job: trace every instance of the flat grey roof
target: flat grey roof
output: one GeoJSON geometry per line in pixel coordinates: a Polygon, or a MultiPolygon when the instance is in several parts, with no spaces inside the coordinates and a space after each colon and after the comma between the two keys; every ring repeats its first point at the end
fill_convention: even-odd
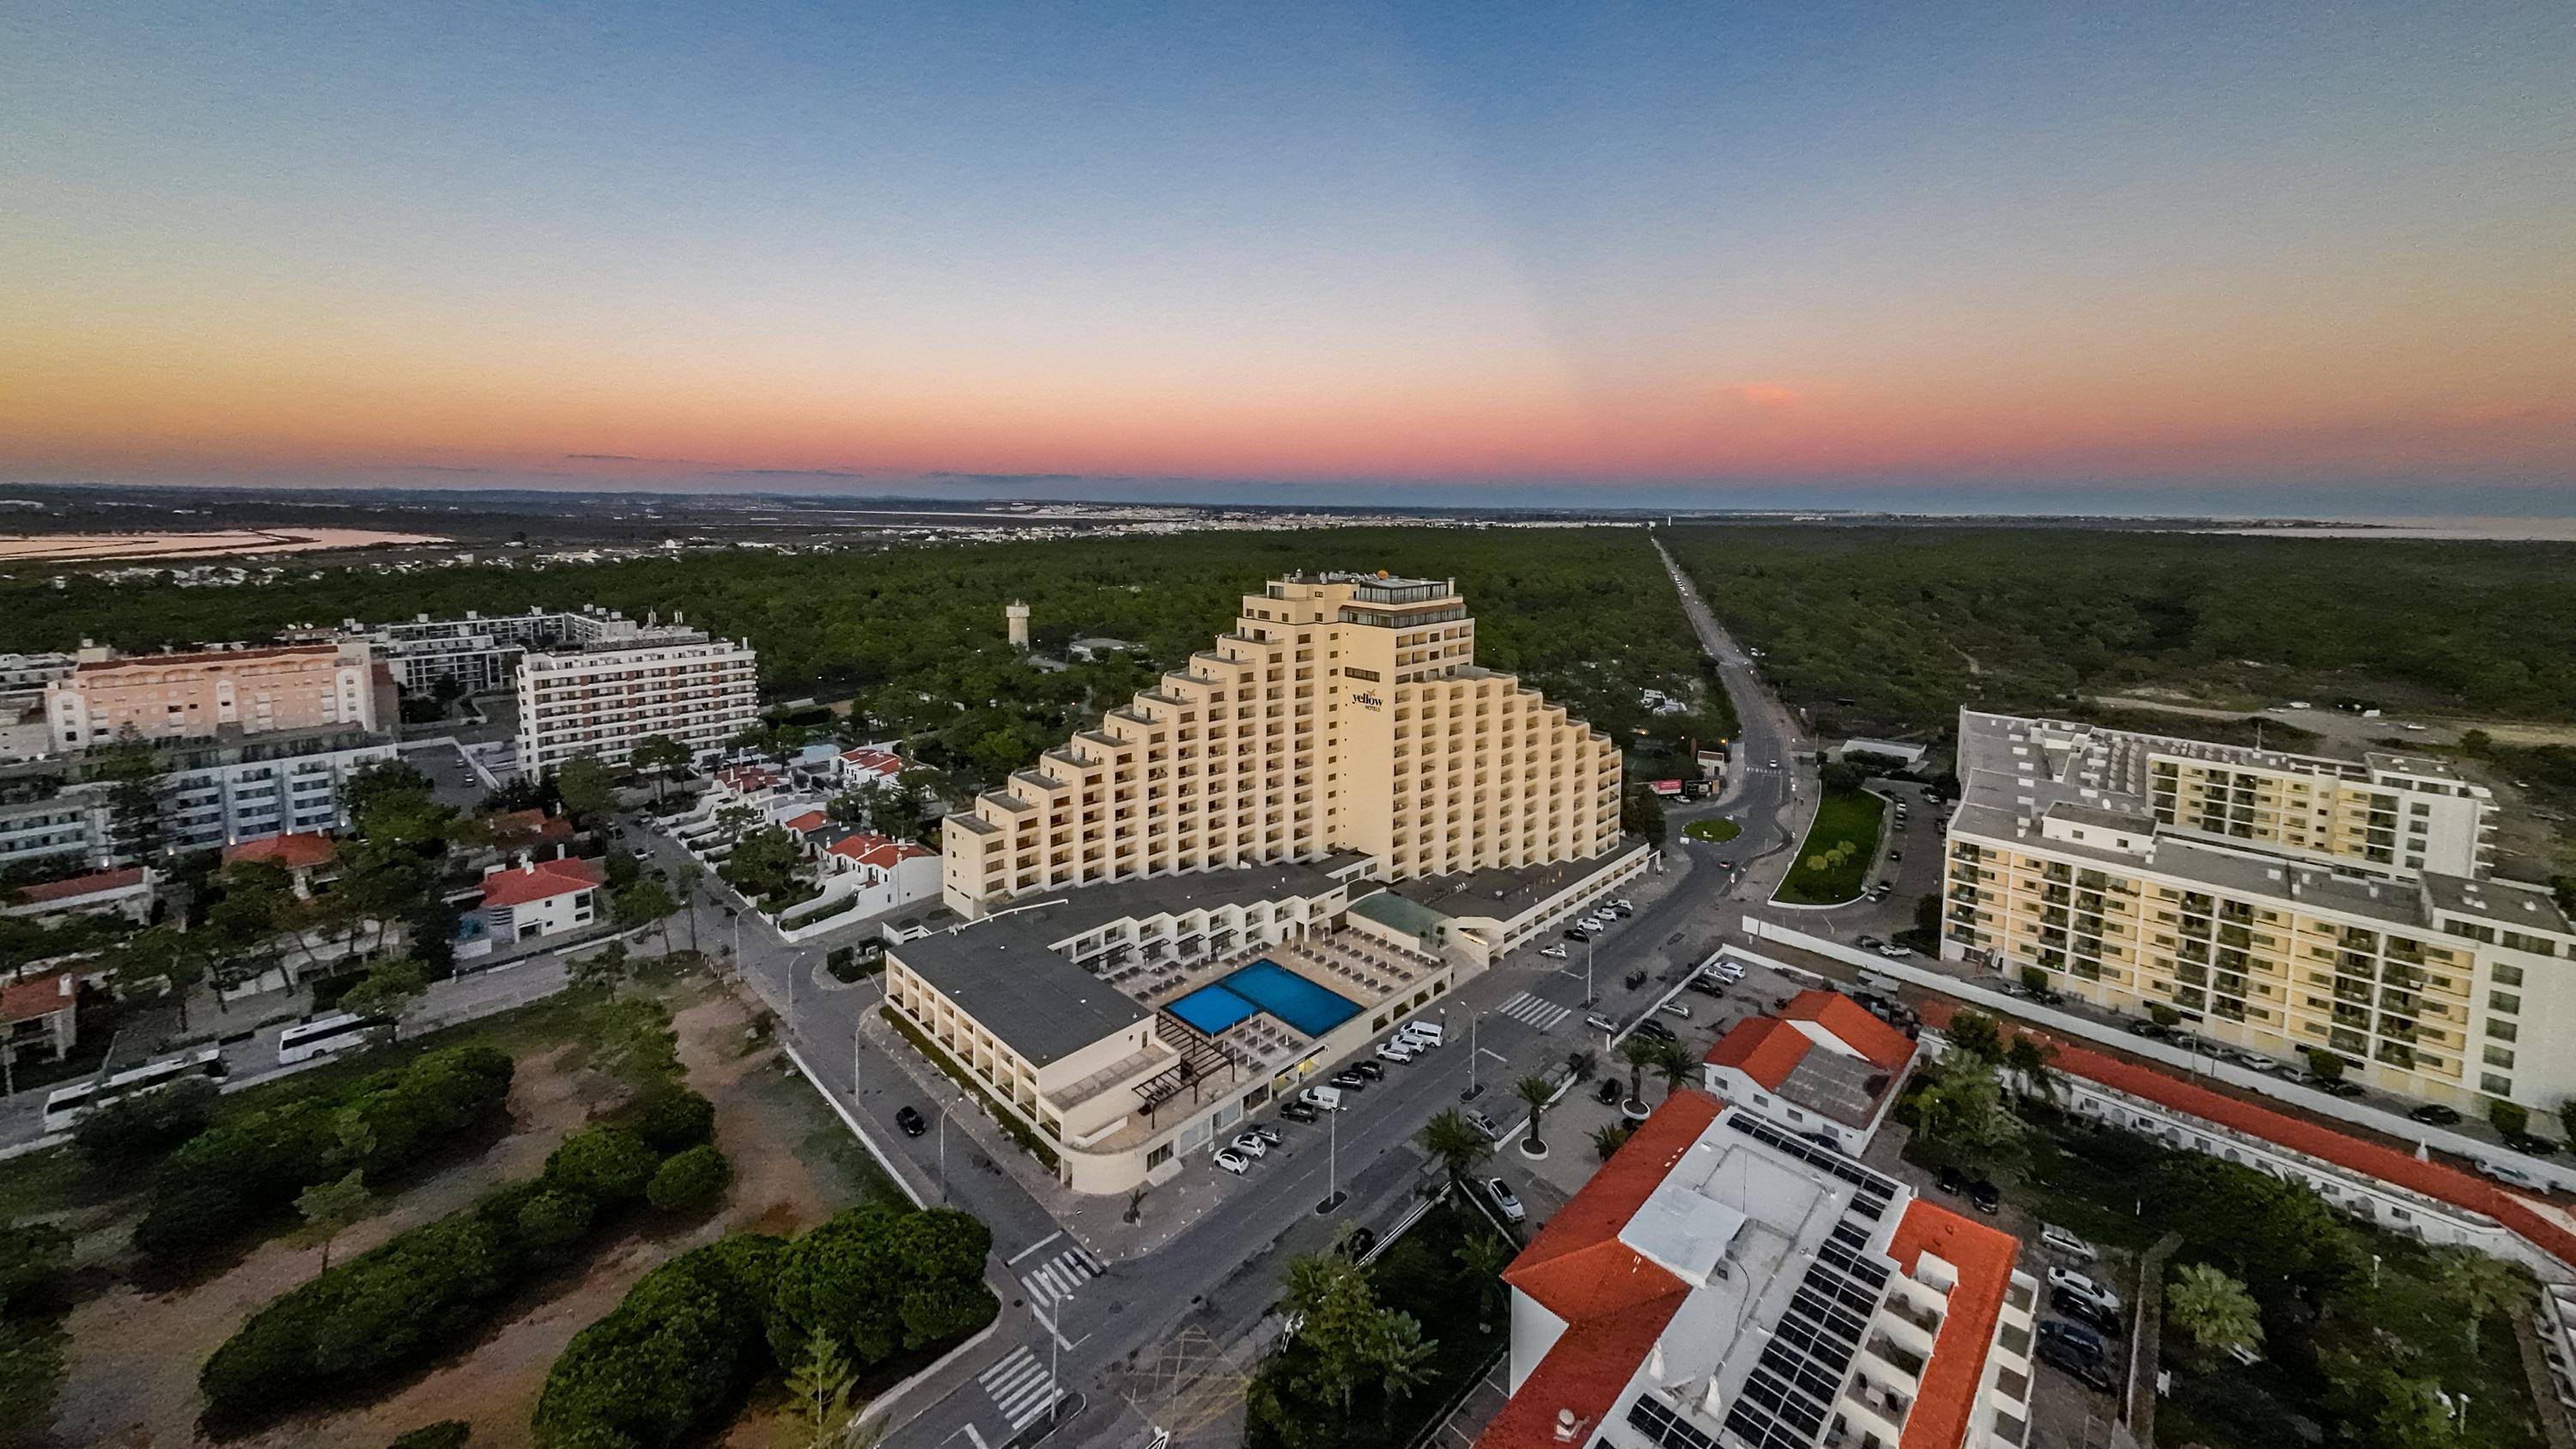
{"type": "Polygon", "coordinates": [[[1422,877],[1393,884],[1390,891],[1445,918],[1488,917],[1509,920],[1559,892],[1647,848],[1641,838],[1623,837],[1618,846],[1599,856],[1513,868],[1496,867],[1448,875],[1422,877]]]}
{"type": "Polygon", "coordinates": [[[1145,878],[1069,890],[1038,904],[889,946],[888,952],[1034,1066],[1044,1066],[1150,1017],[1151,1011],[1061,955],[1058,947],[1108,925],[1220,907],[1319,897],[1343,884],[1334,874],[1366,858],[1342,853],[1320,862],[1291,862],[1145,878]]]}
{"type": "Polygon", "coordinates": [[[2445,874],[2427,873],[2423,878],[2431,904],[2438,910],[2514,929],[2576,935],[2576,927],[2558,907],[2551,893],[2539,887],[2497,880],[2476,880],[2445,874]]]}

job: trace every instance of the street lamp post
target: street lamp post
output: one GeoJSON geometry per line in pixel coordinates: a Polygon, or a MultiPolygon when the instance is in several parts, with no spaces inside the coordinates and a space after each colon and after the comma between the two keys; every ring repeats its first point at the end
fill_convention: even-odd
{"type": "Polygon", "coordinates": [[[1473,1100],[1480,1094],[1481,1088],[1477,1081],[1478,1061],[1477,1029],[1479,1013],[1471,1009],[1470,1018],[1470,1084],[1462,1094],[1462,1100],[1473,1100]]]}
{"type": "Polygon", "coordinates": [[[1597,1004],[1597,997],[1594,987],[1595,942],[1587,936],[1586,995],[1583,1003],[1587,1008],[1597,1004]]]}
{"type": "Polygon", "coordinates": [[[1338,1136],[1338,1110],[1327,1112],[1328,1138],[1328,1196],[1316,1205],[1315,1212],[1319,1215],[1329,1214],[1341,1205],[1346,1196],[1338,1188],[1337,1154],[1338,1136]]]}
{"type": "Polygon", "coordinates": [[[949,1104],[943,1100],[940,1107],[937,1154],[940,1201],[944,1206],[948,1199],[948,1183],[945,1167],[945,1131],[949,1113],[949,1104]]]}

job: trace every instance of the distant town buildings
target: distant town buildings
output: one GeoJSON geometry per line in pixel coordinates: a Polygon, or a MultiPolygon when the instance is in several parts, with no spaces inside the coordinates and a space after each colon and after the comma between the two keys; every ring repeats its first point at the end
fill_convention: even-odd
{"type": "Polygon", "coordinates": [[[1942,954],[2010,975],[2035,966],[2055,988],[2109,1007],[2173,1009],[2203,1038],[2271,1053],[2327,1052],[2343,1060],[2357,1078],[2387,1090],[2470,1108],[2495,1097],[2550,1111],[2576,1091],[2576,1054],[2554,1044],[2576,1039],[2576,929],[2543,889],[2486,878],[2494,826],[2491,795],[2436,759],[2376,753],[2357,763],[2108,729],[2095,725],[1963,711],[1957,768],[1964,794],[1949,827],[1942,954]]]}

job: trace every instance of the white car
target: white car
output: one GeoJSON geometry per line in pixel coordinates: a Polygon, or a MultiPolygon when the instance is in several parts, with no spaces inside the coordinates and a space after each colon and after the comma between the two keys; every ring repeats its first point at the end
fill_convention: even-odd
{"type": "Polygon", "coordinates": [[[1246,1157],[1255,1159],[1265,1156],[1269,1146],[1262,1137],[1247,1131],[1233,1139],[1230,1145],[1231,1150],[1246,1157]]]}
{"type": "Polygon", "coordinates": [[[2122,1312],[2123,1304],[2118,1294],[2082,1272],[2069,1268],[2050,1266],[2047,1275],[2052,1287],[2062,1290],[2106,1313],[2116,1314],[2122,1312]]]}
{"type": "Polygon", "coordinates": [[[1633,902],[1626,898],[1616,898],[1609,903],[1618,910],[1632,912],[1635,908],[1633,902]]]}
{"type": "Polygon", "coordinates": [[[1730,960],[1717,962],[1710,970],[1716,975],[1731,983],[1742,981],[1746,974],[1745,968],[1736,962],[1730,960]]]}
{"type": "Polygon", "coordinates": [[[1562,960],[1567,958],[1568,952],[1564,946],[1556,944],[1551,944],[1541,948],[1538,954],[1545,958],[1562,960]]]}
{"type": "Polygon", "coordinates": [[[1909,959],[1914,953],[1910,948],[1892,943],[1878,946],[1877,951],[1882,957],[1893,959],[1909,959]]]}
{"type": "Polygon", "coordinates": [[[1385,1060],[1399,1064],[1409,1064],[1415,1059],[1414,1052],[1401,1040],[1392,1040],[1378,1046],[1375,1055],[1385,1060]]]}
{"type": "Polygon", "coordinates": [[[1525,1209],[1501,1177],[1488,1179],[1486,1186],[1488,1194],[1507,1222],[1519,1223],[1525,1220],[1525,1209]]]}
{"type": "Polygon", "coordinates": [[[1229,1149],[1220,1149],[1214,1155],[1213,1160],[1216,1166],[1236,1175],[1241,1175],[1247,1172],[1249,1165],[1249,1159],[1229,1149]]]}
{"type": "Polygon", "coordinates": [[[1690,1020],[1692,1015],[1690,1006],[1677,1000],[1668,1000],[1659,1004],[1657,1010],[1684,1020],[1690,1020]]]}
{"type": "Polygon", "coordinates": [[[2536,1192],[2545,1190],[2545,1184],[2536,1176],[2514,1164],[2481,1159],[2475,1162],[2476,1170],[2495,1180],[2517,1188],[2536,1192]]]}
{"type": "Polygon", "coordinates": [[[2039,1239],[2043,1247],[2068,1255],[2081,1261],[2089,1261],[2097,1256],[2097,1250],[2090,1244],[2068,1230],[2052,1224],[2042,1223],[2039,1239]]]}
{"type": "Polygon", "coordinates": [[[1588,1028],[1606,1033],[1616,1033],[1619,1028],[1617,1023],[1609,1017],[1598,1013],[1586,1015],[1585,1024],[1588,1028]]]}

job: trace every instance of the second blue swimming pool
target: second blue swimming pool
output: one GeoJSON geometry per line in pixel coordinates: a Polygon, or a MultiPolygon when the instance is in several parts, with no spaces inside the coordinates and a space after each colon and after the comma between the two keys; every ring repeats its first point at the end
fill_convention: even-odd
{"type": "Polygon", "coordinates": [[[1264,1010],[1304,1036],[1320,1037],[1361,1011],[1359,1004],[1265,958],[1240,969],[1171,1003],[1167,1009],[1201,1033],[1213,1036],[1264,1010]]]}

